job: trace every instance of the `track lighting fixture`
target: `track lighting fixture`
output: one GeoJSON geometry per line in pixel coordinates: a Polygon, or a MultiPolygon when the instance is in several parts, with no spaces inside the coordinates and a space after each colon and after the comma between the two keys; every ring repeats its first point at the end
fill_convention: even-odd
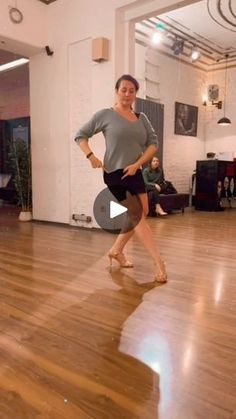
{"type": "Polygon", "coordinates": [[[178,39],[176,38],[173,43],[172,47],[171,48],[176,56],[177,55],[178,55],[182,53],[183,52],[184,44],[184,40],[180,39],[178,39]]]}

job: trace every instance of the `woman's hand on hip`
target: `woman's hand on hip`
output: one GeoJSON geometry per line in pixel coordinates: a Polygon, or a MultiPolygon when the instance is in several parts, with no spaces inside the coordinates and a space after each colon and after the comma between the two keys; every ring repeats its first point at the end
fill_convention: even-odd
{"type": "Polygon", "coordinates": [[[102,161],[99,159],[93,154],[89,159],[91,164],[92,168],[104,168],[103,165],[102,161]]]}
{"type": "Polygon", "coordinates": [[[134,164],[129,165],[123,170],[124,174],[122,177],[122,179],[123,179],[128,176],[132,176],[136,174],[137,170],[139,169],[139,165],[136,164],[138,163],[134,163],[134,164]]]}

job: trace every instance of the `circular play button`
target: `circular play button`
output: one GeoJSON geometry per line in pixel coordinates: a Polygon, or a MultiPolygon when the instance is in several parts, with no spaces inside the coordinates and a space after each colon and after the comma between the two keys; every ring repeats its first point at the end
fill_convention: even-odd
{"type": "Polygon", "coordinates": [[[107,187],[98,194],[95,200],[93,208],[94,216],[97,222],[101,228],[111,233],[117,234],[121,233],[125,233],[133,229],[137,225],[140,220],[142,216],[142,205],[140,200],[137,195],[133,195],[128,192],[127,191],[126,200],[119,203],[107,187]]]}

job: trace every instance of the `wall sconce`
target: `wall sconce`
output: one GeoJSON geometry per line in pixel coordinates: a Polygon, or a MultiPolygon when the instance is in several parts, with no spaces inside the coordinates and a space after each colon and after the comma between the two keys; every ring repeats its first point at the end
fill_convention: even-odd
{"type": "Polygon", "coordinates": [[[212,103],[211,101],[212,105],[216,106],[218,109],[222,109],[222,101],[217,101],[219,102],[212,101],[212,103]]]}
{"type": "Polygon", "coordinates": [[[202,97],[202,102],[203,106],[207,106],[208,97],[205,93],[202,97]]]}
{"type": "Polygon", "coordinates": [[[208,106],[207,105],[208,100],[212,105],[217,107],[218,109],[222,109],[222,101],[218,100],[217,100],[219,96],[219,86],[214,84],[208,86],[207,93],[204,94],[202,98],[202,103],[204,106],[208,106]]]}
{"type": "MultiPolygon", "coordinates": [[[[218,102],[214,101],[211,101],[211,104],[215,106],[219,109],[222,109],[222,101],[216,101],[218,102]]],[[[207,106],[207,98],[204,97],[202,102],[203,106],[207,106]]]]}

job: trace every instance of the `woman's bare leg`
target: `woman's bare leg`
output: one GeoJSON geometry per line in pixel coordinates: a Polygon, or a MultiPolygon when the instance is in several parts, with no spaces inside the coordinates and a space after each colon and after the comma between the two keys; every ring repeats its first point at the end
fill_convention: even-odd
{"type": "Polygon", "coordinates": [[[126,259],[123,253],[123,249],[134,233],[134,229],[133,227],[138,216],[140,217],[142,210],[142,206],[139,199],[135,196],[128,194],[126,201],[122,201],[122,205],[126,206],[128,210],[126,214],[126,219],[123,226],[123,229],[116,239],[115,242],[110,250],[108,255],[110,258],[110,262],[112,262],[112,258],[116,259],[119,263],[121,267],[133,267],[133,264],[126,259]]]}
{"type": "MultiPolygon", "coordinates": [[[[142,215],[141,219],[138,224],[135,228],[124,233],[120,233],[117,237],[113,245],[111,250],[117,252],[123,252],[124,247],[133,235],[136,230],[138,236],[142,239],[141,235],[143,231],[145,235],[145,239],[148,238],[148,243],[147,247],[145,244],[145,246],[154,259],[156,258],[156,252],[159,252],[158,251],[154,242],[151,230],[147,223],[145,222],[144,217],[147,214],[148,210],[148,204],[147,195],[145,194],[140,194],[139,197],[142,205],[143,211],[144,214],[142,215]]],[[[123,201],[121,204],[125,206],[127,206],[127,202],[123,201]]],[[[158,258],[159,254],[157,257],[158,258]]]]}
{"type": "Polygon", "coordinates": [[[148,201],[147,194],[140,194],[139,197],[142,203],[144,209],[144,213],[140,221],[136,226],[134,229],[139,238],[143,243],[145,247],[156,263],[159,263],[161,258],[159,249],[154,240],[152,232],[144,216],[148,210],[148,201]]]}
{"type": "Polygon", "coordinates": [[[148,201],[147,194],[140,194],[139,197],[142,203],[144,209],[144,213],[140,221],[134,229],[139,238],[143,243],[145,247],[149,253],[152,257],[157,267],[157,272],[156,277],[161,282],[165,282],[167,278],[164,265],[161,259],[160,251],[154,240],[152,232],[145,218],[145,214],[147,213],[148,209],[148,201]]]}
{"type": "Polygon", "coordinates": [[[131,230],[125,233],[120,233],[117,237],[113,245],[111,250],[122,253],[125,246],[130,239],[133,235],[134,234],[134,230],[131,230]]]}
{"type": "Polygon", "coordinates": [[[139,221],[142,215],[143,210],[143,206],[142,202],[138,196],[127,193],[126,199],[120,203],[128,209],[126,213],[126,219],[123,224],[121,233],[118,236],[113,246],[112,245],[112,250],[118,252],[123,252],[124,247],[133,235],[134,233],[134,227],[139,221]]]}
{"type": "Polygon", "coordinates": [[[120,233],[117,238],[115,242],[110,250],[108,254],[108,256],[110,259],[110,265],[112,265],[112,259],[114,259],[119,263],[121,267],[128,268],[132,268],[133,264],[129,261],[128,261],[123,253],[123,250],[126,244],[133,235],[134,234],[134,230],[132,230],[125,233],[120,233]]]}
{"type": "MultiPolygon", "coordinates": [[[[163,263],[161,259],[159,248],[156,244],[153,237],[152,232],[150,228],[145,219],[145,217],[148,212],[148,200],[146,192],[145,194],[140,194],[139,197],[142,204],[143,212],[142,217],[134,228],[124,233],[120,233],[117,238],[109,253],[110,257],[114,257],[123,267],[132,267],[133,265],[124,258],[123,251],[125,246],[132,236],[136,232],[139,238],[143,243],[145,247],[149,253],[152,257],[157,268],[157,275],[156,273],[157,280],[160,280],[160,282],[166,282],[166,277],[165,268],[163,263]]],[[[125,201],[123,204],[126,205],[125,201]]]]}

